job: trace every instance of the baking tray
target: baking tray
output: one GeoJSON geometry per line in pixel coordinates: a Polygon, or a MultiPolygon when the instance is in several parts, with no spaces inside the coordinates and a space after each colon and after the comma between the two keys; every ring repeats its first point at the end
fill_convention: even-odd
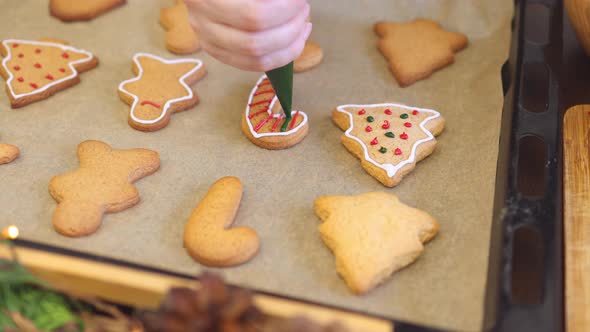
{"type": "MultiPolygon", "coordinates": [[[[515,111],[511,106],[504,110],[502,122],[502,134],[500,144],[500,152],[498,162],[498,172],[496,180],[496,194],[494,220],[492,234],[492,244],[488,276],[488,292],[486,296],[486,313],[483,325],[487,328],[492,326],[497,312],[498,295],[496,288],[500,282],[505,288],[507,273],[497,274],[498,271],[505,271],[509,270],[511,254],[503,255],[503,249],[512,248],[508,245],[502,246],[502,236],[505,240],[511,237],[510,229],[506,230],[502,226],[503,215],[518,217],[519,209],[517,204],[506,205],[506,201],[511,202],[512,189],[511,185],[514,180],[509,177],[515,170],[511,163],[515,149],[513,145],[515,131],[514,127],[517,121],[513,121],[513,112],[515,111]]],[[[519,27],[524,23],[524,19],[520,17],[527,11],[522,8],[524,1],[517,5],[517,14],[515,18],[515,28],[513,34],[513,42],[511,62],[516,64],[511,67],[507,66],[503,73],[505,78],[512,78],[512,82],[518,81],[520,69],[519,60],[522,53],[522,37],[523,29],[519,27]]],[[[20,241],[19,244],[25,246],[31,246],[48,250],[58,250],[73,255],[81,255],[89,259],[93,259],[126,265],[130,263],[115,259],[85,254],[75,251],[64,249],[60,249],[40,243],[25,241],[20,241]]],[[[419,329],[427,330],[427,328],[401,322],[397,322],[396,326],[397,330],[408,331],[419,329]]],[[[518,98],[511,96],[510,91],[518,90],[513,85],[505,84],[507,94],[506,105],[513,105],[518,98]]],[[[510,306],[504,305],[504,293],[500,298],[501,304],[500,309],[501,313],[510,306]]],[[[153,269],[150,267],[130,264],[137,268],[153,269]]],[[[91,80],[90,78],[82,77],[82,81],[91,80]]],[[[129,77],[129,72],[123,76],[129,77]]],[[[162,273],[168,272],[156,269],[162,273]]],[[[388,72],[384,76],[390,77],[388,72]]],[[[356,163],[351,166],[358,166],[356,163]]],[[[186,204],[196,204],[192,202],[186,204]]],[[[182,273],[178,275],[188,275],[182,273]]]]}

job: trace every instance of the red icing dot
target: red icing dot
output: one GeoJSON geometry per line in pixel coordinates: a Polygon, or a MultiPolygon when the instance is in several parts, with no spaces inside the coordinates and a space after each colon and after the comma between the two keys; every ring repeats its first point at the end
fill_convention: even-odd
{"type": "Polygon", "coordinates": [[[62,55],[63,58],[69,58],[69,54],[64,52],[62,55]]]}
{"type": "Polygon", "coordinates": [[[404,131],[400,136],[401,139],[406,140],[408,139],[408,136],[404,131]]]}
{"type": "Polygon", "coordinates": [[[371,132],[372,130],[371,126],[367,126],[365,129],[366,132],[371,132]]]}
{"type": "Polygon", "coordinates": [[[60,73],[61,72],[65,72],[66,71],[65,68],[59,68],[60,73]]]}
{"type": "Polygon", "coordinates": [[[362,109],[358,111],[358,115],[362,115],[366,113],[365,109],[362,109]]]}
{"type": "Polygon", "coordinates": [[[18,77],[17,79],[19,82],[23,82],[24,80],[24,78],[22,77],[18,77]]]}
{"type": "Polygon", "coordinates": [[[12,46],[14,48],[16,48],[20,45],[17,43],[13,43],[12,46]]]}
{"type": "Polygon", "coordinates": [[[17,65],[12,68],[17,71],[20,70],[20,66],[17,65]]]}
{"type": "Polygon", "coordinates": [[[376,136],[370,143],[372,145],[376,145],[378,144],[378,140],[376,136]]]}
{"type": "Polygon", "coordinates": [[[24,56],[24,54],[23,53],[19,53],[18,56],[19,58],[23,58],[24,56]]]}
{"type": "Polygon", "coordinates": [[[408,128],[412,127],[412,124],[410,122],[406,122],[405,121],[404,126],[408,128]]]}
{"type": "Polygon", "coordinates": [[[392,111],[390,109],[386,109],[384,112],[385,114],[390,115],[392,114],[392,111]]]}
{"type": "Polygon", "coordinates": [[[394,152],[395,155],[400,155],[402,154],[402,150],[400,148],[396,148],[394,152]]]}
{"type": "Polygon", "coordinates": [[[382,126],[383,129],[388,129],[390,128],[390,124],[388,120],[384,120],[384,124],[382,126]]]}
{"type": "Polygon", "coordinates": [[[54,80],[54,77],[50,74],[48,74],[44,77],[50,80],[54,80]]]}
{"type": "Polygon", "coordinates": [[[38,68],[42,68],[41,64],[40,63],[36,63],[35,62],[34,67],[38,68]]]}
{"type": "Polygon", "coordinates": [[[418,110],[413,110],[412,113],[412,115],[416,115],[420,113],[419,112],[418,110]]]}
{"type": "Polygon", "coordinates": [[[40,52],[41,54],[41,49],[37,48],[35,51],[35,53],[39,54],[40,52]]]}
{"type": "Polygon", "coordinates": [[[35,89],[39,88],[38,87],[38,85],[34,83],[30,83],[30,86],[34,88],[35,89]]]}

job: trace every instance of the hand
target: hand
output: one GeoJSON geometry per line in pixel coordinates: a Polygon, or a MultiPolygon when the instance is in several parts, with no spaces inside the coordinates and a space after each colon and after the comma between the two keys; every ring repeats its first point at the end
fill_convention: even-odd
{"type": "Polygon", "coordinates": [[[312,26],[307,20],[310,12],[310,6],[306,0],[185,0],[189,11],[189,17],[194,28],[199,32],[202,48],[209,54],[222,62],[244,70],[257,71],[267,71],[287,64],[300,55],[311,32],[312,26]]]}

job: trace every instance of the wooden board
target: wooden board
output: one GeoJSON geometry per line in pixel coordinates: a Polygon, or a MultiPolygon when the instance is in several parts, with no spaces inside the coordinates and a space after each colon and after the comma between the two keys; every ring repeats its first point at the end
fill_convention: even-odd
{"type": "MultiPolygon", "coordinates": [[[[145,308],[156,308],[170,287],[177,286],[198,287],[198,281],[151,272],[143,271],[126,267],[28,248],[16,247],[16,253],[19,261],[36,275],[49,283],[56,288],[83,295],[94,296],[117,303],[145,308]]],[[[363,315],[272,296],[263,294],[255,294],[255,302],[267,314],[282,317],[288,317],[301,314],[323,323],[339,320],[353,332],[393,332],[392,322],[363,315]]],[[[8,246],[0,244],[0,258],[8,259],[12,257],[8,246]]]]}
{"type": "Polygon", "coordinates": [[[566,330],[570,332],[585,332],[590,331],[590,105],[578,105],[569,109],[564,117],[564,212],[566,295],[566,330]]]}

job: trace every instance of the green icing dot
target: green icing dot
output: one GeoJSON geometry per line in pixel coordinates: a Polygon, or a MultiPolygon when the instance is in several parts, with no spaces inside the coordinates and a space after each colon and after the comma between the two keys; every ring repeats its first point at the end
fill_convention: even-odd
{"type": "Polygon", "coordinates": [[[384,153],[388,152],[386,151],[388,150],[384,147],[381,147],[379,150],[379,152],[384,153]]]}
{"type": "Polygon", "coordinates": [[[386,132],[385,135],[386,136],[390,138],[395,138],[395,136],[393,132],[386,132]]]}
{"type": "Polygon", "coordinates": [[[374,117],[372,116],[368,116],[367,119],[368,122],[374,122],[374,117]]]}
{"type": "Polygon", "coordinates": [[[400,118],[402,119],[406,119],[410,116],[406,113],[404,113],[400,115],[400,118]]]}

